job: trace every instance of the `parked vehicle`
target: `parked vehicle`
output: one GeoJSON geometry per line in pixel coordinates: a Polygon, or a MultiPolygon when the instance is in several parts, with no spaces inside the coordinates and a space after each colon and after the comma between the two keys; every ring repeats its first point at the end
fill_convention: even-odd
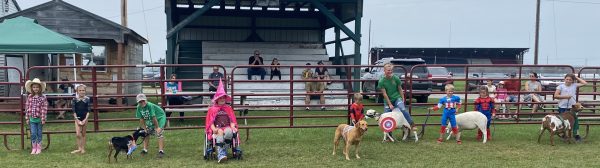
{"type": "MultiPolygon", "coordinates": [[[[143,75],[142,79],[145,80],[160,80],[160,68],[158,67],[145,67],[143,70],[143,75]]],[[[158,84],[158,82],[153,82],[155,83],[147,83],[149,84],[153,87],[156,87],[158,84]]]]}
{"type": "MultiPolygon", "coordinates": [[[[410,88],[407,82],[405,73],[413,79],[426,79],[430,77],[429,70],[425,67],[417,67],[412,74],[406,72],[401,68],[395,68],[393,73],[399,77],[402,81],[402,87],[405,92],[405,98],[409,99],[409,94],[411,93],[410,88]]],[[[432,90],[432,81],[412,81],[412,95],[418,103],[426,103],[430,94],[432,90]]],[[[384,58],[377,61],[375,65],[383,65],[387,63],[391,63],[397,66],[404,67],[409,72],[414,65],[426,64],[424,60],[419,58],[407,59],[384,58]]],[[[380,79],[383,75],[383,67],[377,67],[373,68],[362,76],[361,79],[369,79],[376,80],[380,79]]],[[[363,82],[362,87],[363,92],[377,92],[377,81],[369,81],[367,82],[363,82]]],[[[378,102],[383,102],[383,99],[381,95],[376,96],[378,102]]]]}
{"type": "Polygon", "coordinates": [[[542,90],[545,91],[554,91],[558,85],[563,84],[564,82],[563,77],[564,79],[565,74],[549,73],[543,73],[545,74],[540,74],[539,80],[542,85],[542,90]]]}
{"type": "Polygon", "coordinates": [[[471,91],[477,90],[480,86],[487,85],[487,79],[492,79],[493,85],[497,85],[500,81],[504,81],[501,79],[509,79],[509,75],[508,74],[500,73],[473,73],[472,75],[471,73],[470,79],[473,78],[477,78],[477,80],[470,80],[466,83],[468,83],[468,90],[471,91]]]}
{"type": "Polygon", "coordinates": [[[429,73],[428,78],[429,79],[431,79],[432,83],[432,89],[440,89],[442,92],[447,84],[453,84],[452,77],[448,71],[445,67],[427,67],[429,73]]]}

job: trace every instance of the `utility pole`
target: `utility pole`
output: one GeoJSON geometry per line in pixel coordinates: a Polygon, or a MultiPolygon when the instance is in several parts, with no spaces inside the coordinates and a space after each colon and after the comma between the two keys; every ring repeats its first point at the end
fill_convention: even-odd
{"type": "MultiPolygon", "coordinates": [[[[122,39],[122,41],[118,42],[117,51],[117,65],[124,65],[125,53],[125,47],[124,40],[126,39],[122,39]]],[[[121,0],[121,25],[125,27],[127,27],[127,0],[121,0]]],[[[123,78],[123,72],[124,74],[123,68],[117,68],[117,80],[122,80],[123,78]]],[[[123,92],[123,84],[121,83],[117,83],[117,94],[122,94],[123,92]]],[[[117,98],[117,105],[121,106],[123,101],[121,97],[117,98]]]]}
{"type": "Polygon", "coordinates": [[[368,64],[366,65],[370,65],[371,63],[371,58],[372,60],[371,55],[372,55],[371,52],[371,46],[370,48],[371,44],[371,20],[369,20],[369,32],[368,43],[368,47],[367,51],[368,55],[367,58],[368,56],[368,64]]]}
{"type": "Polygon", "coordinates": [[[534,65],[538,65],[539,43],[539,34],[540,16],[540,6],[541,0],[537,0],[536,9],[536,28],[535,35],[534,58],[534,65]]]}
{"type": "Polygon", "coordinates": [[[127,0],[121,0],[121,25],[125,27],[127,27],[127,0]]]}

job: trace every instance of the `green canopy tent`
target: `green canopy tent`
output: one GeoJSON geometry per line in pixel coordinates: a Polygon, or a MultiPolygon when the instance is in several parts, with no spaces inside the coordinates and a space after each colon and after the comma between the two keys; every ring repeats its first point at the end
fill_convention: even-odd
{"type": "MultiPolygon", "coordinates": [[[[89,44],[58,33],[44,27],[44,26],[37,24],[34,19],[33,19],[20,16],[12,19],[7,19],[0,23],[0,54],[64,54],[87,53],[92,53],[92,46],[89,44]]],[[[74,80],[77,80],[76,75],[76,71],[74,68],[74,80]]]]}
{"type": "Polygon", "coordinates": [[[42,54],[65,53],[92,53],[92,45],[74,39],[48,29],[38,24],[32,19],[24,17],[17,17],[12,19],[6,19],[4,22],[0,23],[0,53],[11,54],[16,54],[20,53],[25,54],[42,54]]]}

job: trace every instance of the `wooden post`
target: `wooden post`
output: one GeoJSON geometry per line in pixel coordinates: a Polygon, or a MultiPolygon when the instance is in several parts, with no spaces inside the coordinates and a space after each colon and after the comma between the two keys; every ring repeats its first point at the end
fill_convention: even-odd
{"type": "Polygon", "coordinates": [[[121,0],[121,25],[125,27],[127,27],[127,0],[121,0]]]}
{"type": "Polygon", "coordinates": [[[534,65],[538,65],[538,57],[539,51],[538,53],[539,45],[539,35],[540,17],[540,0],[537,0],[536,15],[536,23],[535,38],[534,55],[534,65]]]}
{"type": "MultiPolygon", "coordinates": [[[[117,52],[117,65],[122,65],[124,64],[125,52],[125,38],[123,38],[121,42],[118,43],[117,52]]],[[[127,0],[121,0],[121,25],[125,27],[127,27],[127,0]]],[[[123,79],[123,68],[117,68],[117,80],[119,81],[123,79]]],[[[123,95],[123,84],[121,83],[117,83],[117,94],[121,95],[122,93],[123,95]]],[[[118,106],[122,106],[122,97],[118,97],[117,100],[117,104],[118,106]]]]}

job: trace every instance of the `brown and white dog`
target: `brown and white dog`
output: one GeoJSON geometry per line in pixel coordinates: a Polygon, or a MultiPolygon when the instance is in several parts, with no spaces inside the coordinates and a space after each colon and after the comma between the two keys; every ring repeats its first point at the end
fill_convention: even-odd
{"type": "Polygon", "coordinates": [[[575,103],[572,107],[570,111],[559,114],[555,114],[547,115],[542,119],[541,130],[538,137],[538,143],[540,143],[540,140],[544,132],[547,130],[550,132],[550,141],[552,146],[554,146],[554,141],[553,139],[554,135],[563,133],[566,136],[568,143],[572,143],[573,132],[572,131],[574,125],[575,119],[576,114],[582,110],[583,108],[580,103],[575,103]]]}
{"type": "Polygon", "coordinates": [[[355,126],[351,126],[346,124],[340,124],[336,129],[333,144],[334,142],[333,155],[335,155],[337,147],[339,143],[339,139],[342,137],[344,138],[345,146],[343,153],[344,153],[346,160],[350,160],[349,155],[349,149],[351,145],[355,145],[355,154],[357,159],[361,159],[360,158],[358,154],[359,149],[359,145],[361,141],[363,136],[367,130],[368,125],[366,121],[364,120],[360,120],[355,126]]]}

